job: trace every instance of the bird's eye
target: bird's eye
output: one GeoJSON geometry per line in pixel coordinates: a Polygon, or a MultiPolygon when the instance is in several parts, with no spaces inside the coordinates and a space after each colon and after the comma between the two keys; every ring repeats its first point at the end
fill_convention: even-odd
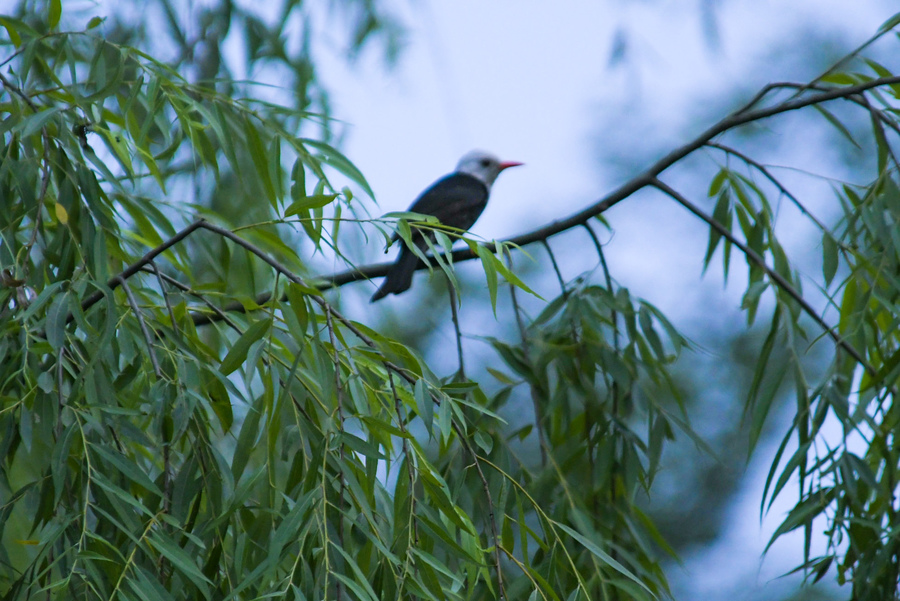
{"type": "Polygon", "coordinates": [[[486,158],[480,159],[480,163],[481,167],[486,168],[490,166],[490,160],[486,158]]]}

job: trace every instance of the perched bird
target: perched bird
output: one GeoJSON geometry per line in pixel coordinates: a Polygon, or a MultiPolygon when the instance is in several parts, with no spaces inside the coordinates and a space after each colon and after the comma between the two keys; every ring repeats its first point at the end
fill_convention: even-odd
{"type": "MultiPolygon", "coordinates": [[[[502,170],[523,164],[518,162],[502,162],[495,156],[486,152],[476,150],[468,153],[460,159],[455,172],[440,179],[422,193],[408,210],[413,212],[436,217],[443,225],[467,231],[476,221],[486,206],[491,186],[502,170]]],[[[374,302],[389,294],[398,294],[410,288],[413,275],[420,259],[406,246],[402,244],[399,256],[380,287],[372,297],[370,302],[374,302]]],[[[427,248],[424,231],[413,229],[413,241],[421,248],[427,248]]],[[[396,241],[399,237],[396,233],[391,241],[396,241]]]]}

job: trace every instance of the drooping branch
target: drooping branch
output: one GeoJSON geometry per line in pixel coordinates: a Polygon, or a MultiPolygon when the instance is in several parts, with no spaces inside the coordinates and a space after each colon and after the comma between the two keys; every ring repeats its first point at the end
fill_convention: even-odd
{"type": "Polygon", "coordinates": [[[657,179],[652,185],[686,208],[692,213],[703,220],[731,243],[742,251],[747,258],[757,265],[765,272],[769,279],[791,297],[832,339],[872,375],[878,373],[858,351],[827,323],[791,284],[788,280],[776,271],[768,266],[762,257],[739,240],[723,225],[705,213],[674,189],[657,179]]]}

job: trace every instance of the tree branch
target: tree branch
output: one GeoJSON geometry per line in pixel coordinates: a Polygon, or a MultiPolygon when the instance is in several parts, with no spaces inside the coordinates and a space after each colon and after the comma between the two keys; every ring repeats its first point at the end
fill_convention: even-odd
{"type": "MultiPolygon", "coordinates": [[[[568,217],[507,240],[506,244],[524,246],[550,237],[586,223],[636,192],[648,186],[656,187],[676,200],[707,222],[763,268],[773,281],[793,297],[814,320],[843,348],[871,373],[873,369],[858,352],[817,315],[796,290],[781,276],[769,268],[761,257],[733,237],[730,232],[658,179],[659,175],[674,164],[700,148],[709,144],[713,138],[733,128],[770,117],[832,100],[856,98],[857,104],[860,94],[878,87],[900,83],[900,75],[875,79],[855,85],[820,91],[795,97],[770,107],[752,109],[770,90],[782,87],[792,87],[796,84],[772,84],[765,87],[748,103],[705,130],[691,141],[671,151],[644,171],[595,203],[568,217]]],[[[230,231],[202,220],[197,220],[163,244],[150,251],[136,263],[108,281],[107,286],[112,290],[123,280],[138,272],[160,254],[199,228],[207,229],[228,238],[252,252],[296,284],[307,285],[300,278],[250,243],[230,231]]],[[[314,279],[313,283],[321,289],[341,286],[348,283],[385,275],[392,264],[386,262],[359,267],[314,279]]],[[[336,318],[369,346],[374,346],[374,342],[350,322],[331,309],[336,318]]],[[[474,259],[477,255],[467,248],[452,252],[452,260],[456,262],[474,259]]],[[[83,311],[103,298],[103,292],[98,291],[82,303],[83,311]]],[[[191,316],[195,324],[200,325],[218,319],[206,314],[191,316]]],[[[385,362],[386,366],[409,379],[400,367],[385,362]]],[[[265,293],[258,298],[259,305],[271,300],[271,294],[265,293]]],[[[223,310],[243,310],[242,306],[230,302],[223,310]]],[[[328,302],[317,296],[310,297],[324,308],[328,302]]],[[[496,245],[489,243],[485,246],[492,251],[496,251],[496,245]]],[[[73,314],[68,314],[67,324],[73,319],[73,314]]]]}
{"type": "MultiPolygon", "coordinates": [[[[689,142],[671,151],[640,174],[588,207],[566,218],[552,222],[537,229],[508,239],[504,243],[521,246],[537,242],[582,225],[638,191],[653,184],[653,180],[674,164],[710,142],[715,137],[731,129],[770,117],[833,100],[857,98],[856,104],[866,105],[858,101],[858,96],[865,91],[878,87],[900,83],[900,76],[875,79],[857,85],[831,89],[822,89],[804,96],[790,99],[770,107],[750,110],[769,91],[780,88],[810,89],[801,84],[777,83],[765,87],[749,102],[707,129],[689,142]]],[[[317,277],[314,281],[322,290],[385,275],[392,264],[386,262],[357,267],[338,273],[317,277]]],[[[478,256],[467,248],[454,251],[451,256],[454,262],[470,260],[478,256]]],[[[493,252],[497,247],[489,242],[486,247],[493,252]]]]}
{"type": "MultiPolygon", "coordinates": [[[[171,238],[147,253],[139,260],[108,280],[107,287],[112,290],[148,265],[158,256],[187,237],[196,230],[204,226],[204,220],[199,219],[183,229],[171,238]]],[[[82,302],[81,308],[84,312],[104,297],[104,291],[97,291],[82,302]]],[[[74,319],[74,314],[70,312],[65,320],[67,325],[74,319]]]]}
{"type": "Polygon", "coordinates": [[[658,179],[653,181],[652,185],[669,196],[708,224],[721,235],[741,250],[749,259],[760,267],[772,281],[798,303],[801,308],[833,339],[835,343],[846,351],[871,375],[876,375],[876,371],[856,349],[819,316],[815,310],[791,284],[782,275],[770,268],[762,257],[739,240],[723,225],[705,213],[675,190],[658,179]]]}

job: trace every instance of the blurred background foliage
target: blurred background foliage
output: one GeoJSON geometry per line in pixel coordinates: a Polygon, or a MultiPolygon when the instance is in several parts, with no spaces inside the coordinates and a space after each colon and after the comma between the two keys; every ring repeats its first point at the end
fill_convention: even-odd
{"type": "MultiPolygon", "coordinates": [[[[742,282],[747,326],[688,340],[655,305],[632,294],[607,267],[601,238],[609,224],[601,218],[530,253],[548,253],[544,270],[556,288],[528,294],[539,274],[512,249],[515,277],[507,271],[507,256],[478,247],[481,267],[461,269],[460,294],[467,303],[476,287],[493,291],[472,313],[497,314],[504,334],[485,338],[485,350],[458,369],[434,370],[454,354],[409,320],[379,324],[342,316],[344,297],[316,291],[316,253],[342,261],[362,238],[380,239],[392,224],[375,216],[366,178],[341,151],[328,90],[320,83],[311,47],[321,35],[351,61],[369,45],[391,62],[403,48],[404,28],[380,2],[286,3],[267,20],[235,2],[123,4],[106,16],[55,0],[21,3],[0,19],[3,155],[0,167],[2,306],[0,318],[0,590],[4,598],[428,598],[631,599],[666,595],[678,555],[715,540],[748,455],[771,435],[778,442],[760,511],[781,494],[793,496],[775,537],[798,530],[805,540],[805,579],[846,584],[836,595],[864,599],[896,598],[898,578],[894,388],[900,364],[896,327],[900,264],[898,165],[891,142],[898,129],[896,65],[850,57],[803,89],[773,89],[760,106],[767,107],[884,78],[883,85],[803,110],[835,133],[829,147],[846,156],[856,185],[831,181],[831,221],[818,221],[766,168],[770,122],[726,132],[701,152],[713,169],[689,155],[664,174],[729,232],[709,228],[704,267],[742,282]],[[808,254],[786,251],[780,234],[791,219],[805,219],[818,231],[813,282],[808,254]],[[838,349],[773,273],[814,303],[859,358],[838,349]],[[571,278],[555,258],[574,245],[596,257],[593,268],[571,278]],[[740,255],[737,239],[769,262],[770,272],[740,255]]],[[[422,298],[435,320],[451,321],[440,277],[422,298]]],[[[667,148],[617,158],[638,174],[667,148]]],[[[716,44],[714,10],[702,5],[708,45],[716,44]]],[[[875,37],[895,51],[894,18],[875,37]]],[[[624,31],[610,64],[628,64],[624,31]]],[[[747,94],[717,106],[740,107],[747,94]]],[[[817,587],[797,594],[828,595],[817,587]]]]}

